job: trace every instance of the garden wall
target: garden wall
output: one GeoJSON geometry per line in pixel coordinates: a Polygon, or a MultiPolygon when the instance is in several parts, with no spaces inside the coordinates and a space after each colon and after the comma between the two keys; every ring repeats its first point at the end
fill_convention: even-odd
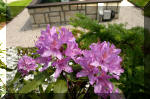
{"type": "Polygon", "coordinates": [[[82,13],[88,16],[93,19],[97,20],[101,20],[100,19],[98,12],[98,3],[104,3],[104,9],[108,9],[113,10],[116,14],[115,18],[117,18],[119,11],[119,6],[118,6],[121,0],[105,0],[84,2],[84,1],[81,2],[77,1],[73,2],[49,3],[38,3],[41,1],[37,0],[36,0],[36,4],[35,1],[31,3],[28,7],[28,12],[29,12],[32,25],[33,28],[46,26],[46,24],[57,25],[68,24],[69,21],[71,17],[74,17],[76,13],[82,13]]]}

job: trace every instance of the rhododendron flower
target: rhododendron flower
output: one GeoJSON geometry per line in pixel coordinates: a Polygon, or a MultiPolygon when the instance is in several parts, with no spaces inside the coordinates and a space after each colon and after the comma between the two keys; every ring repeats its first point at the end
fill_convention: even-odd
{"type": "Polygon", "coordinates": [[[80,58],[79,60],[78,58],[76,62],[78,63],[82,66],[83,70],[81,70],[81,71],[77,73],[77,77],[83,77],[88,76],[90,84],[93,85],[96,80],[96,77],[94,75],[98,74],[99,72],[98,68],[95,67],[91,65],[90,64],[87,59],[80,58]]]}
{"type": "Polygon", "coordinates": [[[120,49],[116,49],[114,45],[112,44],[111,46],[110,43],[105,41],[101,43],[99,42],[96,44],[94,43],[90,46],[91,50],[90,49],[91,53],[89,53],[92,58],[91,58],[92,60],[91,65],[95,66],[96,67],[100,67],[103,71],[108,72],[113,75],[116,79],[119,79],[120,74],[124,72],[125,71],[121,68],[120,64],[122,61],[122,59],[119,55],[119,54],[121,51],[120,49]]]}
{"type": "Polygon", "coordinates": [[[108,75],[107,76],[106,72],[102,71],[101,72],[100,76],[97,77],[96,84],[94,87],[94,92],[99,95],[102,96],[100,95],[104,96],[103,95],[105,96],[113,92],[114,88],[113,84],[108,80],[112,77],[108,75]]]}
{"type": "Polygon", "coordinates": [[[46,31],[42,31],[38,41],[36,43],[36,47],[38,48],[38,52],[37,50],[38,54],[39,54],[43,57],[55,56],[56,57],[59,59],[62,59],[63,57],[61,50],[63,46],[63,44],[67,44],[68,47],[70,44],[71,43],[75,43],[75,39],[72,33],[67,30],[66,28],[62,28],[58,31],[60,32],[58,34],[55,27],[51,27],[53,28],[51,30],[49,25],[48,24],[46,31]]]}
{"type": "Polygon", "coordinates": [[[43,68],[40,70],[41,72],[47,69],[48,67],[49,62],[50,64],[51,58],[52,57],[39,57],[35,59],[38,64],[44,64],[43,68]]]}
{"type": "Polygon", "coordinates": [[[75,42],[69,42],[67,45],[67,49],[65,51],[65,55],[71,57],[73,59],[75,59],[77,56],[82,54],[82,53],[81,49],[78,48],[78,44],[75,42]]]}
{"type": "Polygon", "coordinates": [[[77,77],[83,77],[88,76],[90,84],[93,85],[95,82],[94,88],[94,92],[98,94],[99,95],[111,93],[113,92],[113,85],[109,80],[109,79],[114,78],[119,79],[120,74],[124,72],[120,65],[122,60],[119,54],[121,51],[120,49],[116,49],[114,45],[112,44],[111,46],[109,42],[108,43],[104,41],[105,42],[99,43],[101,42],[91,44],[90,48],[91,48],[90,50],[86,50],[82,51],[82,55],[84,55],[77,58],[76,58],[75,62],[79,64],[84,69],[77,73],[77,77]]]}
{"type": "Polygon", "coordinates": [[[69,60],[70,62],[70,57],[66,57],[68,58],[64,58],[60,60],[58,60],[52,63],[52,66],[56,67],[56,71],[55,71],[54,76],[55,78],[59,78],[58,77],[62,71],[68,72],[69,73],[73,72],[72,68],[68,65],[69,60]]]}
{"type": "Polygon", "coordinates": [[[28,74],[29,72],[33,70],[33,71],[36,70],[37,64],[36,66],[36,61],[30,57],[26,56],[23,56],[18,62],[18,71],[22,73],[22,76],[24,76],[28,74]]]}
{"type": "Polygon", "coordinates": [[[59,59],[62,59],[62,55],[59,49],[61,48],[62,43],[58,37],[58,35],[56,31],[56,28],[54,27],[53,26],[51,30],[49,27],[49,26],[48,24],[46,31],[42,31],[41,34],[41,35],[36,43],[36,47],[38,48],[38,52],[37,50],[38,54],[39,54],[43,57],[55,56],[56,57],[59,59]]]}
{"type": "Polygon", "coordinates": [[[75,42],[75,38],[72,33],[72,31],[71,33],[68,29],[64,28],[62,28],[59,30],[60,38],[60,39],[63,44],[66,43],[66,44],[70,42],[75,42]]]}
{"type": "MultiPolygon", "coordinates": [[[[114,86],[110,81],[110,79],[114,78],[118,80],[120,76],[124,71],[121,67],[122,58],[119,55],[121,51],[121,49],[117,49],[114,44],[109,44],[111,43],[105,41],[101,43],[101,42],[91,44],[90,46],[90,50],[81,50],[78,46],[78,42],[77,44],[73,35],[68,29],[64,28],[59,29],[57,32],[55,27],[50,28],[49,24],[46,30],[45,31],[41,31],[41,35],[35,45],[38,48],[37,53],[41,56],[35,59],[35,60],[30,57],[26,56],[24,56],[19,60],[18,64],[18,68],[19,72],[21,72],[23,76],[28,74],[30,70],[35,70],[37,66],[36,63],[40,64],[44,67],[39,71],[43,71],[45,70],[49,67],[49,63],[51,62],[53,67],[57,69],[55,70],[54,74],[54,77],[57,78],[60,76],[61,72],[65,72],[69,73],[73,72],[72,68],[68,65],[70,61],[71,60],[72,60],[76,63],[81,65],[82,69],[82,70],[77,73],[75,77],[88,77],[89,81],[90,84],[93,85],[95,93],[104,98],[107,98],[107,95],[109,95],[113,93],[118,93],[119,91],[118,90],[114,90],[114,86]]],[[[114,97],[115,96],[110,96],[110,98],[114,97]]]]}

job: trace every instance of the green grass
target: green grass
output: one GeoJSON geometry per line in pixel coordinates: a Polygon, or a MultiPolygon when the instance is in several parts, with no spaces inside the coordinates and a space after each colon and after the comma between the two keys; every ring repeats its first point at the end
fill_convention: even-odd
{"type": "Polygon", "coordinates": [[[12,18],[18,15],[25,7],[29,5],[32,0],[18,0],[20,1],[15,1],[8,4],[8,6],[9,6],[12,18]]]}
{"type": "Polygon", "coordinates": [[[131,2],[138,6],[142,7],[143,9],[144,7],[148,2],[149,1],[150,1],[150,0],[129,0],[131,2]]]}

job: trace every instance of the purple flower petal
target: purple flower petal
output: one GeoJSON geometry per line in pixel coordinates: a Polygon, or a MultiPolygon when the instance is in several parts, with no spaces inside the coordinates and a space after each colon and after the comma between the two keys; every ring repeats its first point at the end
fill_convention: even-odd
{"type": "Polygon", "coordinates": [[[30,57],[29,57],[25,55],[25,56],[22,57],[18,62],[18,71],[22,73],[22,77],[23,76],[28,74],[28,72],[36,70],[37,67],[36,62],[35,60],[30,57]]]}
{"type": "Polygon", "coordinates": [[[69,66],[65,66],[64,69],[64,71],[69,73],[73,72],[72,68],[69,66]]]}
{"type": "Polygon", "coordinates": [[[54,74],[54,78],[58,78],[60,74],[62,71],[62,70],[57,68],[54,74]]]}
{"type": "Polygon", "coordinates": [[[84,70],[80,70],[82,71],[78,72],[76,76],[79,77],[84,77],[88,75],[88,72],[84,70]]]}
{"type": "Polygon", "coordinates": [[[67,58],[64,58],[60,60],[58,60],[52,63],[52,66],[56,67],[56,72],[55,70],[57,77],[56,75],[56,79],[62,71],[62,70],[69,73],[74,71],[72,69],[69,65],[68,67],[68,62],[70,61],[70,57],[65,57],[67,58]]]}

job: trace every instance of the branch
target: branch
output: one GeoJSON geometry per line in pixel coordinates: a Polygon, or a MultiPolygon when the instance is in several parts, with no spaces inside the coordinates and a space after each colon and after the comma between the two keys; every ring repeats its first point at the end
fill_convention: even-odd
{"type": "Polygon", "coordinates": [[[1,77],[0,79],[2,82],[6,90],[6,85],[5,84],[2,80],[1,77]]]}

